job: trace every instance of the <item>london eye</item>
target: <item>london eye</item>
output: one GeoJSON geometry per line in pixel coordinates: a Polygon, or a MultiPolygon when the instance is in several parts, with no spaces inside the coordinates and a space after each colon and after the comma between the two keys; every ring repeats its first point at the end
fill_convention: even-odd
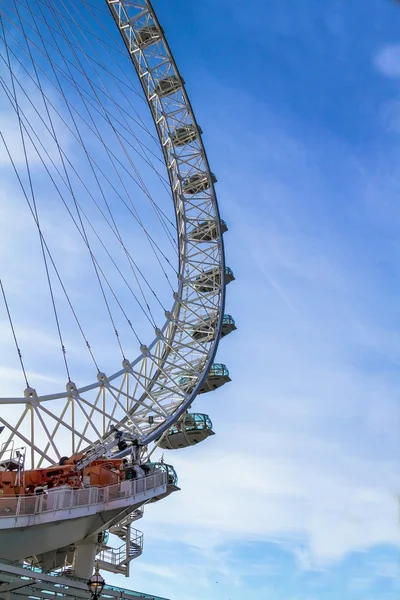
{"type": "Polygon", "coordinates": [[[229,226],[220,216],[215,191],[216,177],[210,168],[198,124],[181,75],[151,3],[146,0],[104,0],[100,2],[56,0],[0,0],[1,67],[0,174],[3,184],[1,304],[3,382],[0,403],[1,447],[0,456],[0,560],[19,561],[49,571],[72,572],[77,580],[90,577],[96,559],[101,568],[128,575],[130,562],[142,553],[142,536],[131,524],[143,515],[142,505],[160,500],[178,488],[174,467],[154,459],[157,448],[173,450],[194,445],[213,435],[210,416],[191,411],[196,395],[210,393],[230,381],[229,369],[215,358],[220,339],[236,329],[234,318],[225,312],[225,290],[235,275],[225,262],[223,238],[229,226]],[[107,544],[109,532],[124,542],[119,550],[107,544]]]}

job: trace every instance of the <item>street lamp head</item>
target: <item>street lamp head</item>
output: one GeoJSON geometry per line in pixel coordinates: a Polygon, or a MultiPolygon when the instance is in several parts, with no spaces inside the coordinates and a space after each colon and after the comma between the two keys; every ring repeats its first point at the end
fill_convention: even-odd
{"type": "Polygon", "coordinates": [[[95,567],[95,572],[90,578],[87,583],[88,588],[91,593],[92,600],[98,600],[103,590],[105,583],[105,581],[99,572],[99,567],[97,563],[95,567]]]}

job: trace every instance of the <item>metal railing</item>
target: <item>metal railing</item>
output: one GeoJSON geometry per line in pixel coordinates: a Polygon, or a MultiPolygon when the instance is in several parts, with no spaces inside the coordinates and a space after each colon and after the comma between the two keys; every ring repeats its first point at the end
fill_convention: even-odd
{"type": "Polygon", "coordinates": [[[110,548],[101,550],[97,555],[97,560],[102,561],[116,565],[120,565],[130,561],[136,556],[141,554],[143,547],[143,533],[136,529],[130,527],[125,534],[130,538],[118,548],[110,548]]]}
{"type": "Polygon", "coordinates": [[[40,514],[79,507],[90,506],[94,504],[103,503],[134,496],[140,493],[144,493],[166,484],[166,472],[154,472],[143,478],[126,481],[114,485],[102,487],[90,487],[79,489],[73,489],[67,486],[58,488],[53,488],[40,495],[16,496],[6,496],[0,497],[0,518],[40,514]]]}
{"type": "Polygon", "coordinates": [[[128,526],[135,521],[141,519],[144,513],[144,505],[142,505],[124,518],[123,520],[114,525],[110,529],[110,533],[116,534],[120,538],[119,531],[126,531],[128,526]]]}

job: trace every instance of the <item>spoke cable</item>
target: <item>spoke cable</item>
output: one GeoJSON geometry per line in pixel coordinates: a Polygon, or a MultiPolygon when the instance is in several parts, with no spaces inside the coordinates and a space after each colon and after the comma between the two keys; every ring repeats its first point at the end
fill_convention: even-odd
{"type": "MultiPolygon", "coordinates": [[[[65,367],[68,379],[70,382],[70,375],[66,353],[57,310],[47,261],[46,254],[43,242],[43,238],[40,226],[33,183],[28,158],[21,118],[18,105],[14,79],[14,75],[11,64],[3,21],[3,20],[0,14],[0,22],[6,47],[7,60],[10,73],[11,83],[17,111],[17,116],[21,140],[23,148],[24,159],[28,177],[30,192],[31,195],[39,231],[39,237],[46,274],[52,305],[54,315],[65,367]]],[[[1,136],[3,137],[2,133],[0,132],[1,136]]]]}
{"type": "Polygon", "coordinates": [[[10,311],[3,284],[0,278],[0,285],[5,306],[9,321],[10,326],[14,340],[15,345],[26,384],[26,387],[29,388],[29,384],[21,352],[18,343],[10,311]]]}

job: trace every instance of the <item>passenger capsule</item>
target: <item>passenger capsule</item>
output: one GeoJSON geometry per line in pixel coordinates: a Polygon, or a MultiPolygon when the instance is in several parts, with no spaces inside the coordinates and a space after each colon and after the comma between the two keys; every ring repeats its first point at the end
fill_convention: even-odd
{"type": "Polygon", "coordinates": [[[155,88],[155,93],[160,97],[165,97],[170,95],[174,93],[181,88],[184,82],[175,75],[171,75],[159,81],[155,88]]]}
{"type": "MultiPolygon", "coordinates": [[[[231,381],[227,367],[224,364],[214,363],[210,369],[206,379],[200,388],[198,393],[201,394],[213,391],[218,388],[231,381]]],[[[197,377],[188,375],[180,378],[179,383],[180,387],[184,389],[188,394],[192,392],[197,382],[197,377]]]]}
{"type": "Polygon", "coordinates": [[[211,187],[211,183],[215,183],[218,181],[213,173],[211,173],[211,179],[207,172],[200,172],[193,175],[184,180],[182,184],[182,189],[185,194],[193,195],[199,193],[208,189],[211,187]]]}
{"type": "MultiPolygon", "coordinates": [[[[217,324],[217,319],[207,316],[198,323],[193,327],[193,331],[192,336],[195,340],[205,342],[214,340],[216,331],[215,331],[217,324]]],[[[221,332],[221,339],[232,332],[237,329],[234,319],[231,315],[225,314],[223,318],[223,322],[221,332]]]]}
{"type": "MultiPolygon", "coordinates": [[[[171,134],[171,142],[176,146],[183,146],[193,141],[197,138],[197,131],[195,125],[189,124],[182,127],[176,128],[171,134]]],[[[199,126],[198,131],[201,135],[202,131],[199,126]]]]}
{"type": "MultiPolygon", "coordinates": [[[[207,271],[205,271],[196,277],[195,282],[195,288],[199,291],[203,293],[213,292],[217,290],[221,283],[221,276],[220,269],[216,267],[207,271]]],[[[235,279],[233,272],[229,267],[225,267],[225,284],[228,284],[235,279]]]]}
{"type": "Polygon", "coordinates": [[[135,33],[136,42],[139,47],[145,47],[155,42],[160,39],[161,33],[155,24],[150,24],[143,27],[135,33]]]}
{"type": "Polygon", "coordinates": [[[195,445],[203,441],[214,434],[212,430],[212,423],[208,415],[196,413],[191,413],[185,415],[180,421],[175,424],[160,438],[156,442],[159,440],[159,447],[165,449],[177,449],[184,448],[195,445]]]}
{"type": "Polygon", "coordinates": [[[172,493],[181,489],[178,486],[178,477],[176,472],[173,466],[166,464],[162,462],[158,462],[154,463],[147,463],[142,466],[146,472],[147,470],[150,475],[152,470],[163,471],[167,473],[167,487],[166,492],[152,498],[149,502],[150,503],[156,502],[168,496],[172,493]]]}
{"type": "MultiPolygon", "coordinates": [[[[219,234],[217,225],[217,221],[213,220],[208,220],[202,222],[196,227],[190,231],[188,237],[193,240],[201,242],[202,241],[207,242],[218,238],[219,234]]],[[[221,234],[225,233],[228,229],[225,221],[220,220],[221,234]]]]}

